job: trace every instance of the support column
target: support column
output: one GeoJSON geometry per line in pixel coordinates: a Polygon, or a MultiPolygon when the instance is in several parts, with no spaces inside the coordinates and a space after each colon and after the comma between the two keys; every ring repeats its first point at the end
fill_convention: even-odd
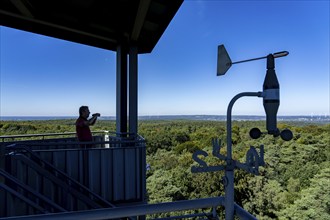
{"type": "Polygon", "coordinates": [[[127,51],[125,47],[121,45],[120,44],[117,48],[117,64],[116,69],[117,67],[116,74],[116,132],[119,133],[126,133],[127,131],[127,51]]]}
{"type": "MultiPolygon", "coordinates": [[[[4,142],[2,143],[0,143],[0,170],[1,168],[4,172],[6,170],[5,167],[5,146],[4,142]]],[[[0,183],[4,183],[4,179],[1,175],[0,178],[0,183]]]]}
{"type": "Polygon", "coordinates": [[[131,47],[129,53],[129,132],[135,135],[138,133],[138,48],[136,47],[131,47]]]}

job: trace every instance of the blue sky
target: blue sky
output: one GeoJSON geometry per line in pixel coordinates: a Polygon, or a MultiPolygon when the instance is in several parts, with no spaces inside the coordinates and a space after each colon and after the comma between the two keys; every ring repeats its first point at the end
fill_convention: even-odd
{"type": "MultiPolygon", "coordinates": [[[[277,115],[329,115],[329,82],[329,1],[197,1],[187,0],[181,7],[154,49],[152,53],[139,55],[139,115],[172,115],[209,114],[222,115],[226,114],[228,104],[233,96],[241,92],[254,92],[261,91],[266,69],[265,60],[251,62],[232,66],[225,76],[216,77],[217,53],[217,45],[224,44],[233,62],[266,55],[270,53],[286,50],[290,52],[289,56],[275,60],[277,77],[280,83],[281,104],[277,115]]],[[[115,67],[116,61],[114,52],[3,27],[0,27],[0,116],[76,116],[80,105],[89,105],[91,112],[99,112],[105,116],[114,116],[116,109],[115,67]]],[[[248,97],[237,100],[232,114],[251,115],[265,115],[261,98],[248,97]]]]}

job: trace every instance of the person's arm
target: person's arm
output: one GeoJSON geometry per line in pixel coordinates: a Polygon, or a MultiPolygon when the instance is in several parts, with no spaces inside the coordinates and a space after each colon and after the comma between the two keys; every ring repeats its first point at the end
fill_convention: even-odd
{"type": "Polygon", "coordinates": [[[94,125],[97,119],[97,117],[100,117],[100,114],[98,113],[94,113],[96,114],[93,114],[91,119],[88,120],[88,124],[90,125],[94,125]]]}

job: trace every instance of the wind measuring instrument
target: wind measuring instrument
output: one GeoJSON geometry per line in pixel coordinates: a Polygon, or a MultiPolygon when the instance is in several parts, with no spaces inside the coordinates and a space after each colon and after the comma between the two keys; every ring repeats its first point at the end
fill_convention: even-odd
{"type": "MultiPolygon", "coordinates": [[[[259,60],[263,59],[267,59],[267,70],[263,86],[263,91],[260,96],[263,97],[263,103],[266,114],[266,119],[268,134],[272,134],[275,138],[280,135],[282,139],[287,141],[291,140],[293,136],[291,130],[285,129],[280,132],[277,126],[277,113],[279,106],[279,99],[280,101],[279,92],[279,85],[275,71],[275,64],[274,59],[287,56],[290,53],[287,51],[283,51],[270,54],[266,56],[233,62],[231,60],[224,45],[219,45],[218,48],[217,76],[221,76],[226,74],[233,64],[237,64],[259,60]]],[[[253,128],[250,132],[251,138],[256,139],[260,137],[260,136],[266,132],[262,132],[257,128],[253,128]]]]}
{"type": "Polygon", "coordinates": [[[222,146],[221,140],[215,139],[212,140],[213,149],[212,156],[226,163],[219,165],[208,165],[204,159],[210,155],[206,151],[200,150],[193,153],[193,158],[198,165],[191,168],[192,173],[220,171],[225,170],[225,175],[222,180],[225,188],[225,197],[224,201],[225,211],[225,220],[232,220],[234,217],[234,212],[238,213],[243,209],[234,204],[234,169],[242,169],[250,173],[257,175],[259,174],[259,166],[264,166],[264,146],[260,144],[259,151],[252,145],[246,154],[246,162],[241,162],[232,158],[232,109],[235,102],[241,97],[252,96],[263,98],[263,104],[266,114],[266,126],[267,132],[261,132],[259,128],[252,128],[249,133],[251,138],[257,139],[263,134],[269,134],[275,137],[280,136],[284,141],[289,141],[293,138],[293,134],[288,128],[281,131],[277,128],[277,116],[280,100],[280,89],[278,80],[275,71],[275,64],[274,59],[287,56],[290,52],[284,51],[271,54],[266,56],[239,61],[232,62],[224,46],[225,45],[218,45],[218,52],[217,75],[220,76],[224,75],[230,69],[232,65],[241,63],[264,59],[267,59],[267,67],[266,74],[263,85],[263,91],[255,92],[242,92],[233,97],[228,106],[227,111],[227,149],[226,154],[220,154],[222,146]]]}

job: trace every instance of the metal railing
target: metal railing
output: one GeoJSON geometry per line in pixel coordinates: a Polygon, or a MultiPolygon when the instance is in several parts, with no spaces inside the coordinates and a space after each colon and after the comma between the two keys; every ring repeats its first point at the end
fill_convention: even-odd
{"type": "MultiPolygon", "coordinates": [[[[19,139],[30,140],[28,139],[37,140],[44,140],[50,137],[71,137],[76,138],[76,132],[64,132],[62,133],[50,133],[34,134],[14,135],[4,135],[0,136],[0,142],[13,141],[19,139]],[[35,139],[38,138],[40,139],[35,139]]],[[[108,131],[104,130],[105,131],[92,131],[93,136],[94,135],[102,135],[111,137],[111,139],[115,139],[119,140],[121,138],[129,138],[131,139],[135,137],[141,138],[141,136],[133,134],[134,133],[120,133],[108,131]]]]}
{"type": "MultiPolygon", "coordinates": [[[[173,219],[194,218],[198,217],[206,219],[219,219],[216,212],[216,208],[220,206],[224,206],[225,197],[214,197],[210,198],[205,198],[201,199],[187,200],[163,203],[139,205],[127,207],[119,207],[113,208],[99,209],[84,211],[72,212],[49,214],[36,215],[32,216],[25,216],[23,220],[55,220],[59,219],[64,220],[74,219],[87,220],[114,219],[148,215],[162,213],[168,213],[178,211],[191,210],[195,210],[207,208],[211,208],[212,212],[208,213],[202,213],[188,214],[179,216],[175,216],[164,218],[158,218],[161,219],[173,219]]],[[[234,210],[235,208],[235,213],[240,219],[249,220],[258,220],[235,203],[234,210]]],[[[9,218],[12,220],[18,220],[22,218],[18,217],[16,218],[9,218]]]]}
{"type": "Polygon", "coordinates": [[[4,177],[5,181],[6,179],[7,184],[4,184],[0,182],[0,188],[8,192],[14,196],[25,202],[29,205],[37,210],[42,213],[48,213],[48,211],[40,205],[35,202],[34,201],[38,200],[40,204],[41,203],[48,206],[48,208],[50,208],[56,212],[61,211],[59,212],[63,212],[67,211],[67,210],[60,206],[56,204],[56,203],[45,196],[41,194],[29,186],[21,182],[21,181],[14,177],[12,175],[1,169],[0,170],[0,176],[4,177]],[[26,197],[27,193],[30,197],[26,197]]]}
{"type": "MultiPolygon", "coordinates": [[[[71,136],[73,137],[77,134],[74,132],[66,132],[62,133],[53,133],[35,134],[17,135],[4,135],[0,136],[0,138],[1,142],[10,141],[14,141],[17,139],[26,139],[37,138],[41,138],[42,141],[43,139],[44,141],[45,137],[50,137],[67,136],[71,136]]],[[[96,132],[99,133],[105,133],[103,132],[96,132]]]]}
{"type": "MultiPolygon", "coordinates": [[[[173,212],[177,211],[190,210],[196,210],[206,208],[213,208],[213,211],[210,216],[203,216],[209,219],[217,219],[215,208],[219,206],[223,206],[224,198],[222,197],[214,197],[212,198],[206,198],[200,199],[171,202],[155,204],[136,205],[136,206],[110,208],[84,211],[50,214],[29,216],[25,216],[23,220],[28,220],[32,219],[39,220],[55,220],[59,219],[63,220],[74,219],[86,220],[107,219],[114,219],[131,217],[136,216],[140,216],[161,213],[173,212]]],[[[199,216],[198,214],[193,216],[187,215],[186,218],[199,216]]],[[[11,220],[20,219],[19,217],[15,218],[11,218],[11,220]]],[[[179,215],[175,218],[181,218],[179,215]]]]}
{"type": "Polygon", "coordinates": [[[54,166],[54,165],[43,159],[36,153],[31,150],[27,147],[14,144],[6,147],[6,150],[11,152],[12,157],[17,159],[26,164],[28,168],[35,170],[39,174],[51,181],[58,188],[62,188],[62,191],[72,194],[77,198],[82,201],[94,208],[107,207],[115,207],[115,206],[100,196],[93,192],[88,188],[77,181],[68,175],[64,172],[54,166]]]}
{"type": "Polygon", "coordinates": [[[16,143],[21,144],[32,147],[31,150],[61,149],[66,149],[83,148],[87,147],[92,148],[98,148],[121,147],[144,146],[145,141],[144,138],[137,134],[127,133],[120,133],[105,131],[93,131],[93,141],[87,142],[79,142],[76,137],[76,132],[54,133],[35,134],[17,135],[6,135],[0,136],[0,147],[16,143]]]}
{"type": "Polygon", "coordinates": [[[111,132],[93,132],[101,136],[93,136],[95,141],[87,142],[78,142],[75,137],[67,137],[76,133],[37,134],[6,136],[1,136],[0,149],[0,201],[0,216],[5,217],[21,215],[33,215],[43,213],[52,213],[70,211],[76,211],[113,207],[120,205],[145,204],[146,200],[146,183],[145,140],[140,136],[127,133],[123,134],[118,134],[111,132]],[[92,145],[92,148],[82,148],[84,144],[92,145]]]}

